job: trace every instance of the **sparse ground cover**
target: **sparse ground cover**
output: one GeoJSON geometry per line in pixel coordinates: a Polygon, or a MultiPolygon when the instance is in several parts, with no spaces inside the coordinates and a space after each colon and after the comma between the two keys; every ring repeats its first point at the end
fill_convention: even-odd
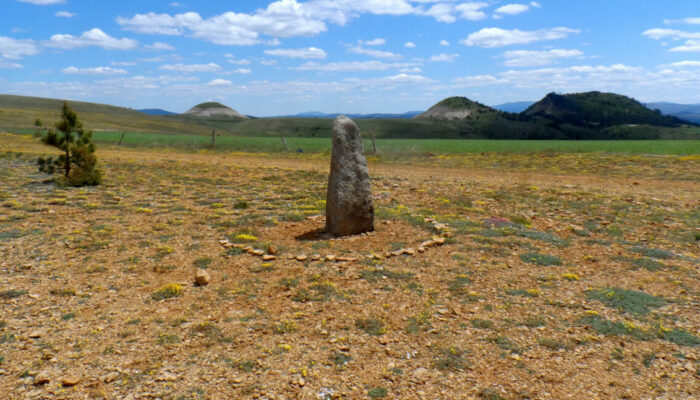
{"type": "Polygon", "coordinates": [[[328,240],[312,233],[322,227],[328,163],[323,154],[282,156],[105,147],[97,153],[106,178],[101,186],[75,189],[48,185],[36,168],[36,158],[51,151],[27,136],[3,135],[0,139],[0,391],[10,398],[150,398],[177,399],[223,398],[318,399],[351,398],[595,399],[626,398],[696,399],[700,380],[700,166],[693,156],[648,157],[619,154],[476,154],[420,166],[370,162],[378,230],[370,235],[328,240]],[[442,233],[447,243],[420,253],[384,258],[385,252],[411,247],[442,233]],[[222,238],[266,251],[274,248],[278,259],[266,261],[220,244],[222,238]],[[206,287],[193,284],[194,268],[206,268],[212,279],[206,287]],[[356,260],[339,263],[320,257],[332,254],[356,260]]]}

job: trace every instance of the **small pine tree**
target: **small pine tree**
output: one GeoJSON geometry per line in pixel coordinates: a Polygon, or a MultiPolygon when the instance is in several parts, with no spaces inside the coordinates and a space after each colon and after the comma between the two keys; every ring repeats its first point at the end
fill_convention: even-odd
{"type": "Polygon", "coordinates": [[[43,143],[60,149],[63,153],[55,159],[51,158],[46,159],[42,157],[38,159],[39,170],[48,174],[63,173],[58,182],[74,186],[97,185],[101,182],[102,175],[100,170],[96,167],[97,161],[94,153],[95,147],[91,140],[93,131],[85,131],[75,111],[70,108],[65,100],[64,102],[60,118],[55,124],[59,134],[50,128],[46,135],[41,138],[43,143]]]}

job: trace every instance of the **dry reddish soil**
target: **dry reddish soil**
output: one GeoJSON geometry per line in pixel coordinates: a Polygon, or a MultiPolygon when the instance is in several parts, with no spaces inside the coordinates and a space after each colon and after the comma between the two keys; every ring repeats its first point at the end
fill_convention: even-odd
{"type": "MultiPolygon", "coordinates": [[[[642,161],[628,168],[624,176],[569,172],[501,170],[482,166],[455,168],[393,164],[370,164],[376,212],[376,233],[333,239],[322,235],[328,160],[318,159],[109,148],[97,151],[106,177],[101,187],[60,188],[36,171],[35,159],[50,150],[26,138],[3,134],[0,149],[0,395],[1,399],[218,399],[241,398],[276,399],[699,399],[700,389],[700,167],[693,161],[667,180],[642,161]],[[204,268],[212,280],[202,287],[194,284],[195,268],[204,268]],[[245,251],[245,247],[274,255],[271,261],[245,251]],[[445,242],[418,248],[435,237],[445,242]]],[[[598,155],[580,156],[593,166],[598,155]]]]}

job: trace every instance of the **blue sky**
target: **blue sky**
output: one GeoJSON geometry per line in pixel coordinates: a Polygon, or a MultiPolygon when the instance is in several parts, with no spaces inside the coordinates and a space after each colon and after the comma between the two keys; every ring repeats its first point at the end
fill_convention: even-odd
{"type": "Polygon", "coordinates": [[[540,0],[536,1],[392,0],[284,0],[188,1],[0,0],[0,93],[38,96],[105,103],[134,108],[162,108],[180,113],[203,101],[218,100],[247,115],[266,116],[311,111],[358,113],[423,110],[447,96],[461,95],[491,105],[520,100],[537,100],[549,92],[612,91],[647,101],[700,102],[700,8],[697,0],[540,0]]]}

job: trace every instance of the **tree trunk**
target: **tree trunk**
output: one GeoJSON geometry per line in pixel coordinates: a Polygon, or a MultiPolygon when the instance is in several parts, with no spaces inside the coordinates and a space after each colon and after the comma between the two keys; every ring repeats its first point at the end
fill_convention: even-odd
{"type": "Polygon", "coordinates": [[[65,177],[68,178],[69,176],[71,166],[70,163],[70,143],[66,143],[65,156],[66,157],[65,164],[65,177]]]}
{"type": "Polygon", "coordinates": [[[289,151],[289,149],[286,141],[281,132],[280,131],[279,135],[283,144],[285,151],[289,151]]]}
{"type": "Polygon", "coordinates": [[[213,129],[212,132],[212,140],[211,142],[212,148],[215,144],[215,129],[213,129]]]}
{"type": "Polygon", "coordinates": [[[377,148],[374,137],[373,136],[372,130],[369,130],[369,135],[372,142],[373,148],[373,153],[376,154],[377,152],[377,148]]]}

